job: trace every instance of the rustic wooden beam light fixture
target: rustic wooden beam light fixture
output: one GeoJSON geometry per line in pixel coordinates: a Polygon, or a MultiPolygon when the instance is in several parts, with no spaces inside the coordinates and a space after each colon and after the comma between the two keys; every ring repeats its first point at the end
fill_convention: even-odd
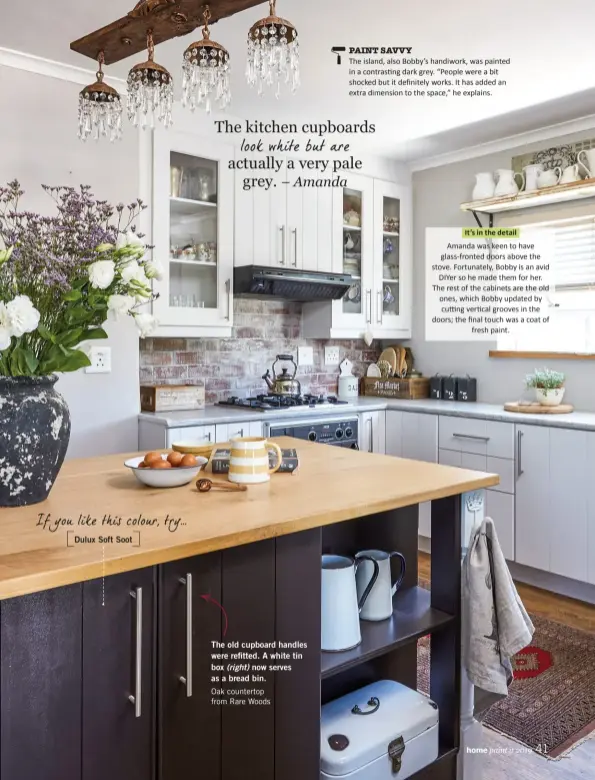
{"type": "MultiPolygon", "coordinates": [[[[182,35],[188,34],[201,25],[206,4],[192,0],[143,0],[125,16],[71,43],[69,48],[96,61],[100,50],[104,53],[105,64],[109,65],[141,52],[146,48],[147,32],[151,29],[155,45],[182,35]]],[[[240,12],[262,4],[262,0],[210,0],[209,5],[211,24],[240,12]]]]}

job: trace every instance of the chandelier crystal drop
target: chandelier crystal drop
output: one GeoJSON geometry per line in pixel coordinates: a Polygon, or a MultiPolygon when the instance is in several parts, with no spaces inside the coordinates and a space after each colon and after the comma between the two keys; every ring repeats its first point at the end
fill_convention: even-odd
{"type": "Polygon", "coordinates": [[[144,128],[154,128],[157,120],[167,128],[172,124],[173,92],[173,78],[167,69],[154,61],[154,45],[152,31],[148,30],[147,38],[148,60],[133,67],[128,75],[127,84],[128,97],[127,102],[128,117],[134,126],[144,128]]]}
{"type": "Polygon", "coordinates": [[[300,84],[299,63],[299,47],[297,30],[291,23],[276,16],[276,0],[269,0],[270,15],[254,24],[248,33],[248,55],[246,75],[248,84],[257,88],[259,95],[263,93],[265,87],[273,87],[276,97],[280,96],[281,84],[287,84],[293,93],[300,84]]]}
{"type": "Polygon", "coordinates": [[[100,137],[108,137],[111,142],[120,139],[122,134],[122,101],[118,92],[112,87],[103,82],[104,76],[103,72],[104,56],[102,51],[98,57],[99,66],[96,75],[96,82],[84,88],[79,94],[78,125],[78,137],[84,141],[90,137],[97,141],[100,137]]]}
{"type": "Polygon", "coordinates": [[[204,13],[203,39],[193,43],[187,48],[184,54],[183,69],[182,104],[189,107],[193,112],[198,106],[203,106],[209,114],[214,103],[217,108],[224,110],[229,104],[231,100],[230,81],[230,56],[228,51],[218,43],[210,40],[210,33],[208,23],[211,17],[209,7],[206,6],[204,13]]]}

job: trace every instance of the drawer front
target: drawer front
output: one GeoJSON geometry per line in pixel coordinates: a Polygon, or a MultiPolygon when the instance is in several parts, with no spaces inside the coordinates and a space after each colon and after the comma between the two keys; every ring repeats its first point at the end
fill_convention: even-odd
{"type": "Polygon", "coordinates": [[[496,491],[510,494],[514,494],[515,490],[514,461],[509,459],[499,458],[483,455],[444,449],[439,449],[439,463],[443,465],[449,465],[479,471],[499,474],[501,483],[493,488],[496,491]]]}
{"type": "Polygon", "coordinates": [[[457,417],[439,416],[439,448],[469,453],[509,459],[514,459],[514,424],[486,420],[457,417]]]}
{"type": "Polygon", "coordinates": [[[181,442],[185,442],[207,438],[210,442],[215,443],[215,425],[209,426],[194,426],[168,429],[167,446],[171,447],[173,443],[181,442]]]}
{"type": "Polygon", "coordinates": [[[509,494],[489,489],[485,491],[486,506],[485,507],[485,514],[493,520],[500,545],[506,560],[515,561],[514,539],[515,537],[515,519],[514,496],[509,494]]]}
{"type": "Polygon", "coordinates": [[[249,421],[225,424],[218,424],[216,427],[216,443],[225,443],[236,437],[257,437],[262,436],[262,423],[258,421],[249,422],[249,421]]]}

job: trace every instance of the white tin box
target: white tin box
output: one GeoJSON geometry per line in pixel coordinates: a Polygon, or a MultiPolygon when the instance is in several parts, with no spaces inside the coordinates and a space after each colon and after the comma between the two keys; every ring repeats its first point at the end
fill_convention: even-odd
{"type": "Polygon", "coordinates": [[[425,696],[395,681],[382,680],[346,695],[323,706],[321,716],[321,780],[332,778],[347,778],[351,780],[404,780],[432,762],[438,757],[438,706],[425,696]]]}

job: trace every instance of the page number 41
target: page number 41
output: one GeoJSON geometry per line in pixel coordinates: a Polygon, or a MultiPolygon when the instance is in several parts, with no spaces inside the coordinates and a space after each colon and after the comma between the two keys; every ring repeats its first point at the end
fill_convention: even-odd
{"type": "Polygon", "coordinates": [[[535,749],[537,753],[547,754],[548,752],[548,748],[547,743],[538,743],[538,744],[535,749]]]}

